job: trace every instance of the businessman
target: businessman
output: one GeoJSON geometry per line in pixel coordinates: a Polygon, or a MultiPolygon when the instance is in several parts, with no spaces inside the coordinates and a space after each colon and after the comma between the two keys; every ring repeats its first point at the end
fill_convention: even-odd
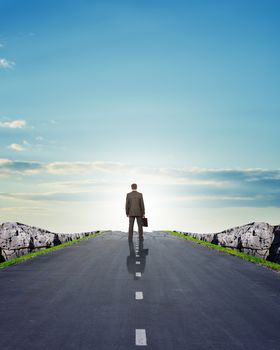
{"type": "Polygon", "coordinates": [[[139,236],[139,240],[144,240],[143,233],[142,218],[145,217],[145,209],[144,204],[143,195],[137,191],[137,183],[136,185],[135,183],[131,185],[132,190],[131,192],[127,194],[126,201],[126,214],[129,218],[129,225],[128,240],[132,240],[133,238],[133,230],[135,218],[137,219],[138,228],[139,236]]]}

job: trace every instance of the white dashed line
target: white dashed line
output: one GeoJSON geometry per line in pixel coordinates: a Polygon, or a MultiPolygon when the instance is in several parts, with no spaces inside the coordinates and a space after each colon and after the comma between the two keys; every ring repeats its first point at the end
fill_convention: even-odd
{"type": "Polygon", "coordinates": [[[135,263],[139,265],[140,263],[140,261],[135,261],[137,262],[135,263]]]}
{"type": "Polygon", "coordinates": [[[137,292],[135,292],[135,299],[138,300],[142,300],[143,298],[143,292],[139,291],[137,292]]]}
{"type": "Polygon", "coordinates": [[[136,257],[139,258],[141,256],[137,254],[136,253],[136,257]]]}
{"type": "Polygon", "coordinates": [[[135,275],[137,277],[141,277],[141,272],[136,272],[135,275]]]}
{"type": "Polygon", "coordinates": [[[135,340],[136,346],[146,346],[147,344],[146,330],[144,329],[136,329],[135,332],[135,340]]]}

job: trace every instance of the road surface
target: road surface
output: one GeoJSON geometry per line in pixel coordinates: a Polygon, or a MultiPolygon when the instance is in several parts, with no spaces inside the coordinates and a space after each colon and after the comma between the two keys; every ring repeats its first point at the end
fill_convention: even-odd
{"type": "Polygon", "coordinates": [[[93,350],[127,350],[143,348],[155,350],[220,350],[280,350],[280,274],[266,268],[208,248],[164,232],[145,233],[144,243],[139,245],[136,234],[133,243],[129,245],[126,232],[113,231],[79,243],[0,270],[0,350],[88,349],[93,350]]]}

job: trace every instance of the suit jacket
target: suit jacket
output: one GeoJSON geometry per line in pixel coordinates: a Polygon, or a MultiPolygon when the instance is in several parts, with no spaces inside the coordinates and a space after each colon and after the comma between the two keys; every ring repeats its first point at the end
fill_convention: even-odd
{"type": "Polygon", "coordinates": [[[136,191],[131,191],[133,192],[128,193],[126,199],[126,215],[131,216],[141,216],[141,217],[145,215],[145,210],[143,197],[142,193],[140,193],[136,191]]]}

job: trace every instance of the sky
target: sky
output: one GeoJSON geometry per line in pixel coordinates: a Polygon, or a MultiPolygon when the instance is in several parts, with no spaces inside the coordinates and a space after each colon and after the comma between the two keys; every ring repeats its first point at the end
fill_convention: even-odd
{"type": "Polygon", "coordinates": [[[37,226],[57,232],[77,232],[101,229],[127,230],[128,222],[125,212],[125,198],[133,182],[138,183],[138,190],[143,193],[150,230],[169,229],[197,232],[214,232],[255,221],[263,221],[273,224],[280,224],[280,186],[279,142],[280,120],[279,77],[280,47],[279,42],[280,18],[280,4],[278,0],[223,0],[161,1],[27,0],[0,0],[0,222],[15,221],[37,226]]]}

